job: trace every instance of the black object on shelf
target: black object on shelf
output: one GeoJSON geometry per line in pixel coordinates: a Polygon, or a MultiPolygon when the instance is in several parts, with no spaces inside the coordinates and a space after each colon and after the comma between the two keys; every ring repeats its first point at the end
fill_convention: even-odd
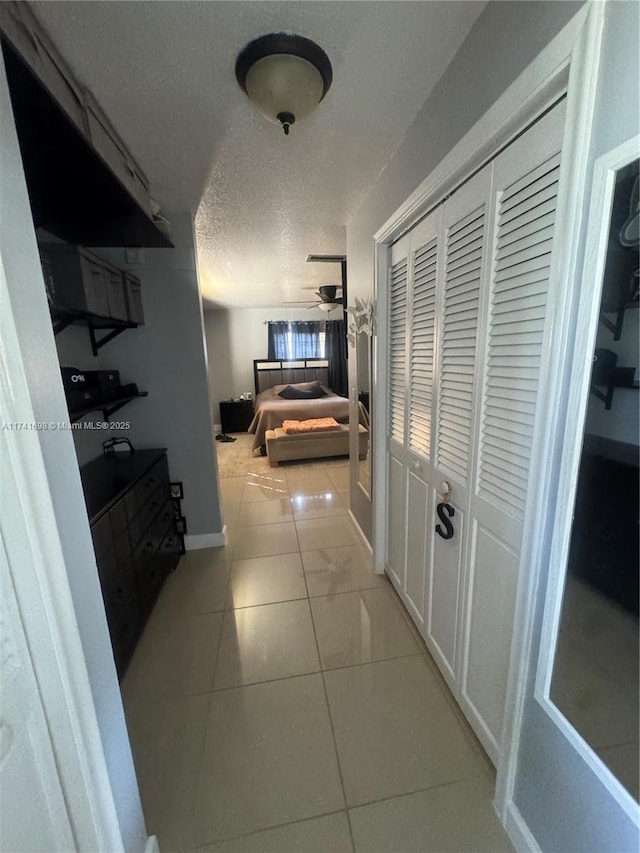
{"type": "Polygon", "coordinates": [[[135,399],[148,396],[148,392],[142,391],[134,394],[130,394],[124,397],[106,402],[102,402],[96,401],[89,406],[80,410],[72,411],[69,413],[71,423],[75,423],[91,412],[96,411],[101,411],[103,415],[103,419],[107,420],[114,414],[124,406],[135,399]]]}

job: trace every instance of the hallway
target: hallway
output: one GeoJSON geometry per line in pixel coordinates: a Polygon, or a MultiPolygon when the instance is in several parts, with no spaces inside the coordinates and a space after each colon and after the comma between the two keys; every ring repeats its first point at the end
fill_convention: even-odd
{"type": "Polygon", "coordinates": [[[240,469],[225,461],[224,453],[248,456],[248,436],[239,434],[237,442],[217,448],[220,464],[221,480],[228,546],[187,553],[167,582],[123,682],[123,695],[148,831],[157,834],[162,852],[190,850],[341,853],[345,851],[504,851],[512,849],[492,809],[493,769],[467,726],[387,579],[373,575],[371,560],[347,514],[348,460],[329,460],[270,469],[265,459],[254,459],[240,469]]]}

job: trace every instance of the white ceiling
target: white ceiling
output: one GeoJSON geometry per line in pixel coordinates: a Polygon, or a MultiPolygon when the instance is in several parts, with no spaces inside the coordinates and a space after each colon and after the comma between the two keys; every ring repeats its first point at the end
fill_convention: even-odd
{"type": "Polygon", "coordinates": [[[307,253],[344,253],[346,224],[397,147],[403,135],[485,5],[481,1],[391,2],[300,0],[293,2],[229,0],[222,2],[97,2],[33,2],[32,7],[71,66],[91,89],[150,178],[153,192],[165,211],[196,211],[199,270],[205,303],[233,306],[271,306],[314,297],[310,287],[339,282],[339,266],[304,263],[307,253]],[[235,80],[235,56],[254,37],[276,31],[296,32],[317,41],[331,58],[334,76],[332,88],[314,114],[292,128],[289,138],[252,108],[235,80]]]}

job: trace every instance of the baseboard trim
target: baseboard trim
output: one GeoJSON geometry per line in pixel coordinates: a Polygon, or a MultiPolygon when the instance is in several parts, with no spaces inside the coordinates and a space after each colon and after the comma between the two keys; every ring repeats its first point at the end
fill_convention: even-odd
{"type": "Polygon", "coordinates": [[[156,835],[148,836],[147,841],[145,847],[145,853],[160,853],[160,849],[158,841],[156,835]]]}
{"type": "Polygon", "coordinates": [[[185,535],[184,539],[186,551],[198,550],[213,547],[223,547],[226,543],[226,524],[222,531],[218,533],[203,534],[189,535],[185,535]]]}
{"type": "Polygon", "coordinates": [[[348,514],[368,551],[373,555],[373,549],[371,544],[368,540],[364,533],[351,509],[347,509],[348,514]]]}
{"type": "Polygon", "coordinates": [[[516,805],[512,801],[508,803],[505,825],[505,828],[510,839],[518,853],[541,853],[541,849],[523,817],[516,805]]]}
{"type": "Polygon", "coordinates": [[[213,431],[215,435],[219,434],[223,431],[222,430],[221,424],[213,424],[213,431]]]}

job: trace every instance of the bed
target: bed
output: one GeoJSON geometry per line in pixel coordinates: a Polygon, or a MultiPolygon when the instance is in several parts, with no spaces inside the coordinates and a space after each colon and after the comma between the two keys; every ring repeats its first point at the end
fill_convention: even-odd
{"type": "MultiPolygon", "coordinates": [[[[248,431],[254,435],[252,448],[262,450],[266,443],[266,431],[281,428],[284,420],[304,420],[318,418],[333,417],[338,423],[345,424],[349,421],[349,399],[338,395],[328,388],[328,361],[319,359],[288,361],[254,360],[254,375],[256,395],[254,417],[248,431]],[[302,383],[320,383],[327,395],[314,399],[283,399],[278,392],[287,385],[298,385],[302,383]]],[[[359,402],[359,423],[368,430],[368,415],[363,405],[359,402]]]]}

